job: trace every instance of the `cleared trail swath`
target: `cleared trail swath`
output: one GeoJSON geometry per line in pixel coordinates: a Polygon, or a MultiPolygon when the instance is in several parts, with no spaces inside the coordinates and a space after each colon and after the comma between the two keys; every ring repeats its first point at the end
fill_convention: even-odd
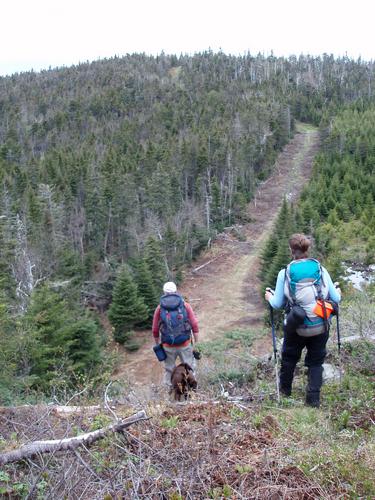
{"type": "MultiPolygon", "coordinates": [[[[260,253],[269,235],[285,196],[290,201],[296,201],[304,185],[309,179],[313,160],[319,146],[319,135],[317,130],[311,127],[300,126],[299,131],[279,155],[272,175],[258,187],[254,200],[249,204],[248,209],[251,221],[242,227],[243,242],[225,233],[220,236],[208,250],[202,254],[187,273],[180,291],[191,303],[199,320],[201,341],[219,339],[223,333],[238,328],[261,327],[265,311],[260,288],[260,282],[258,276],[260,264],[260,253]]],[[[119,377],[126,375],[137,385],[145,385],[162,382],[163,366],[157,362],[152,351],[153,340],[149,331],[149,337],[138,351],[132,354],[124,354],[124,361],[114,376],[119,377]]],[[[261,355],[271,350],[271,338],[264,338],[254,344],[254,355],[261,355]]]]}

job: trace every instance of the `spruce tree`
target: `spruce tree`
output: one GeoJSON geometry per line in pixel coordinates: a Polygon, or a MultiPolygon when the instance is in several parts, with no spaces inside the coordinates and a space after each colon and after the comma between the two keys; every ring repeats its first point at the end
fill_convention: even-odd
{"type": "Polygon", "coordinates": [[[273,260],[277,253],[278,241],[276,235],[273,233],[267,241],[261,255],[262,266],[261,269],[261,278],[264,279],[267,275],[270,266],[273,260]]]}
{"type": "Polygon", "coordinates": [[[108,313],[108,317],[114,328],[114,339],[123,344],[130,336],[131,330],[136,326],[141,324],[148,316],[148,309],[144,302],[143,298],[139,296],[137,287],[128,266],[124,265],[120,270],[114,288],[111,306],[108,313]]]}
{"type": "Polygon", "coordinates": [[[145,259],[152,276],[152,280],[157,293],[161,293],[162,287],[164,283],[168,278],[167,273],[167,269],[165,263],[164,256],[162,252],[161,243],[151,236],[147,241],[145,248],[145,259]]]}
{"type": "Polygon", "coordinates": [[[34,291],[26,318],[25,318],[29,324],[30,333],[36,340],[35,348],[31,354],[31,374],[37,376],[36,384],[45,389],[54,377],[57,369],[62,364],[64,364],[64,369],[68,369],[67,357],[71,342],[69,335],[71,323],[71,318],[66,304],[59,294],[51,289],[46,284],[34,291]]]}
{"type": "Polygon", "coordinates": [[[277,236],[281,237],[285,235],[287,228],[287,227],[290,222],[290,209],[285,197],[284,197],[282,205],[276,221],[275,227],[275,231],[277,235],[277,236]]]}
{"type": "Polygon", "coordinates": [[[5,294],[0,290],[0,375],[0,404],[11,404],[17,382],[16,381],[16,375],[19,370],[18,361],[19,345],[18,340],[15,334],[16,330],[16,325],[12,320],[9,313],[9,307],[6,301],[5,294]]]}
{"type": "Polygon", "coordinates": [[[289,247],[288,238],[284,237],[278,241],[278,249],[274,259],[271,264],[267,273],[264,281],[267,287],[275,288],[275,286],[278,274],[281,269],[287,266],[291,259],[289,247]]]}
{"type": "Polygon", "coordinates": [[[8,227],[8,223],[5,219],[0,219],[0,289],[4,294],[4,298],[14,300],[15,298],[16,283],[12,275],[12,265],[14,261],[15,243],[11,238],[10,232],[8,227]]]}
{"type": "Polygon", "coordinates": [[[71,363],[71,370],[76,373],[82,373],[90,371],[96,371],[101,363],[101,345],[102,341],[99,334],[99,325],[94,320],[87,316],[71,324],[69,335],[70,340],[68,352],[68,356],[71,363]]]}
{"type": "Polygon", "coordinates": [[[307,233],[308,234],[310,233],[313,226],[318,217],[318,215],[312,204],[310,200],[307,200],[302,203],[301,207],[301,211],[302,217],[304,221],[303,228],[303,232],[307,233]]]}
{"type": "Polygon", "coordinates": [[[145,326],[150,326],[154,311],[159,301],[159,296],[157,293],[153,282],[151,273],[146,261],[144,258],[140,258],[137,262],[135,266],[135,277],[138,289],[138,294],[143,300],[148,309],[148,314],[145,320],[145,326]]]}
{"type": "Polygon", "coordinates": [[[62,371],[67,376],[66,381],[73,384],[76,374],[91,371],[101,360],[101,344],[98,325],[86,315],[79,320],[75,318],[81,312],[72,308],[59,293],[50,289],[47,283],[34,291],[29,308],[24,320],[24,326],[27,330],[31,342],[28,354],[31,367],[30,374],[35,377],[34,385],[45,390],[51,385],[59,382],[57,372],[62,371]]]}

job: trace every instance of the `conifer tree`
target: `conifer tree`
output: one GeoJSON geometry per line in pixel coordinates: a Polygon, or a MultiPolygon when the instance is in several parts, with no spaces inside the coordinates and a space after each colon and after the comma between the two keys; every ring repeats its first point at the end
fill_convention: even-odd
{"type": "Polygon", "coordinates": [[[371,236],[368,241],[365,248],[366,254],[365,262],[367,265],[372,264],[375,260],[375,236],[371,236]]]}
{"type": "Polygon", "coordinates": [[[327,218],[327,222],[333,226],[333,227],[337,227],[339,223],[337,211],[334,207],[332,210],[331,209],[327,218]]]}
{"type": "Polygon", "coordinates": [[[164,283],[167,279],[167,271],[163,254],[160,242],[151,236],[147,241],[145,248],[145,259],[149,269],[151,273],[152,279],[155,289],[157,293],[161,293],[162,287],[164,283]]]}
{"type": "Polygon", "coordinates": [[[48,283],[33,291],[30,306],[24,320],[24,328],[28,330],[31,343],[29,351],[30,374],[36,377],[34,385],[46,390],[51,383],[56,383],[56,373],[62,368],[68,378],[69,383],[73,381],[76,372],[82,373],[91,369],[101,361],[101,345],[98,326],[93,320],[86,316],[77,321],[75,316],[78,312],[71,308],[59,293],[49,288],[48,283]]]}
{"type": "Polygon", "coordinates": [[[0,289],[4,294],[4,298],[15,300],[16,283],[12,274],[12,265],[14,261],[14,252],[15,242],[11,239],[10,232],[8,228],[8,221],[0,218],[0,289]]]}
{"type": "Polygon", "coordinates": [[[0,377],[0,404],[7,404],[12,402],[12,395],[14,391],[16,383],[16,376],[18,369],[17,359],[19,350],[19,345],[17,345],[15,331],[16,333],[16,325],[12,320],[9,313],[9,308],[4,294],[1,290],[0,295],[0,377]]]}
{"type": "Polygon", "coordinates": [[[303,232],[309,234],[317,218],[317,214],[311,201],[307,200],[302,203],[301,210],[302,217],[304,221],[303,230],[303,232]]]}
{"type": "Polygon", "coordinates": [[[101,344],[102,342],[99,335],[99,326],[94,320],[86,316],[72,324],[70,328],[69,335],[70,340],[68,352],[68,356],[71,363],[71,371],[78,373],[82,373],[90,371],[97,371],[101,361],[101,344]]]}
{"type": "Polygon", "coordinates": [[[343,200],[338,203],[337,206],[337,210],[340,217],[344,222],[349,222],[349,221],[351,217],[351,211],[348,204],[344,198],[343,200]]]}
{"type": "Polygon", "coordinates": [[[145,318],[145,326],[150,326],[154,311],[158,303],[159,296],[156,292],[151,273],[149,269],[146,261],[144,258],[140,258],[137,262],[135,268],[135,277],[139,295],[143,300],[148,309],[148,314],[145,318]]]}
{"type": "Polygon", "coordinates": [[[277,220],[275,226],[275,230],[277,234],[279,237],[285,235],[286,231],[287,231],[287,227],[290,222],[290,213],[289,206],[285,198],[284,197],[283,202],[280,211],[278,215],[277,220]]]}
{"type": "Polygon", "coordinates": [[[278,243],[277,237],[274,232],[267,241],[262,253],[261,258],[262,264],[261,275],[262,279],[266,278],[270,266],[277,253],[278,243]]]}
{"type": "Polygon", "coordinates": [[[31,374],[38,376],[37,384],[44,387],[52,380],[59,365],[67,362],[66,358],[71,344],[71,338],[69,338],[69,331],[71,324],[71,319],[66,304],[59,294],[52,290],[50,290],[46,284],[34,291],[26,318],[30,326],[30,334],[36,338],[36,346],[34,350],[31,354],[31,374]]]}
{"type": "Polygon", "coordinates": [[[278,247],[277,252],[270,266],[265,278],[265,282],[266,286],[274,288],[277,278],[279,271],[287,266],[291,259],[289,247],[288,238],[284,237],[278,241],[278,247]]]}
{"type": "Polygon", "coordinates": [[[143,298],[139,296],[137,288],[128,266],[124,265],[120,270],[114,288],[111,306],[108,313],[108,317],[114,328],[114,339],[123,344],[130,336],[131,330],[136,326],[141,324],[148,316],[148,309],[144,302],[143,298]]]}

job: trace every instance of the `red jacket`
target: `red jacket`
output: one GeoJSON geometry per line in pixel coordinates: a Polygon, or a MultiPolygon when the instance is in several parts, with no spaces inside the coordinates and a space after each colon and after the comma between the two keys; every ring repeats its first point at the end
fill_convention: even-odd
{"type": "MultiPolygon", "coordinates": [[[[197,319],[190,305],[186,302],[184,302],[189,322],[191,326],[194,336],[196,342],[198,338],[199,329],[197,319]]],[[[159,339],[160,317],[160,305],[158,305],[154,313],[153,319],[152,330],[153,335],[155,339],[159,339]]],[[[181,345],[175,346],[176,345],[171,346],[165,343],[163,345],[170,347],[183,347],[190,344],[190,340],[188,340],[181,345]]]]}

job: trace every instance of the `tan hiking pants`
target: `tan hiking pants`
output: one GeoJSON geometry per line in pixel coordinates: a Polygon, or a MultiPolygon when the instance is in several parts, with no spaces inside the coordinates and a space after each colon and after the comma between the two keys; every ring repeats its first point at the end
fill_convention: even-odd
{"type": "Polygon", "coordinates": [[[177,356],[179,358],[181,363],[186,363],[190,365],[193,370],[195,370],[195,359],[193,356],[193,348],[191,344],[187,346],[183,347],[171,347],[163,346],[165,352],[167,356],[166,360],[164,361],[165,373],[164,382],[170,389],[171,385],[171,376],[172,372],[176,365],[177,356]]]}

